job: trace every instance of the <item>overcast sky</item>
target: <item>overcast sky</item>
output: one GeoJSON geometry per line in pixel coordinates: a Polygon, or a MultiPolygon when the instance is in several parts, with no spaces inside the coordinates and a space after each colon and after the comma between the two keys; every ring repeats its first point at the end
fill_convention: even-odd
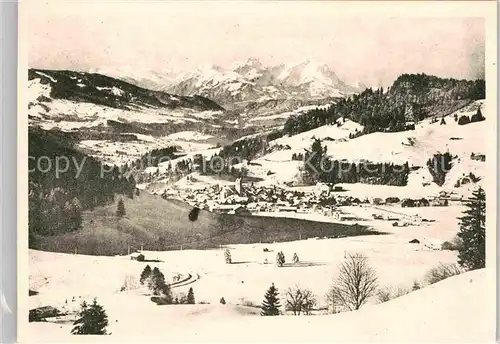
{"type": "Polygon", "coordinates": [[[306,6],[298,2],[256,4],[252,3],[157,3],[147,2],[137,3],[85,2],[69,5],[47,5],[40,2],[35,6],[32,2],[28,8],[29,67],[43,68],[85,70],[111,66],[143,69],[185,71],[195,68],[202,64],[215,64],[227,67],[233,62],[253,57],[259,58],[264,64],[288,63],[310,58],[329,65],[339,76],[349,82],[360,81],[370,85],[390,85],[400,73],[423,72],[440,76],[472,79],[484,76],[484,20],[476,18],[382,18],[378,16],[358,16],[339,14],[333,4],[310,3],[306,6]]]}

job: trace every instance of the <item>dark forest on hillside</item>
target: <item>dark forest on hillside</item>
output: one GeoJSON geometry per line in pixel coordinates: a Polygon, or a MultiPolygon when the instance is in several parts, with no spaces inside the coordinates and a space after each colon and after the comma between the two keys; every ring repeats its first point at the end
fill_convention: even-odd
{"type": "Polygon", "coordinates": [[[104,165],[96,159],[89,156],[73,148],[73,144],[64,136],[56,132],[46,131],[36,128],[29,128],[28,160],[29,168],[29,221],[30,247],[36,246],[35,235],[51,235],[74,231],[81,228],[82,220],[82,211],[91,209],[114,201],[115,194],[124,194],[133,199],[136,183],[132,176],[127,178],[121,174],[118,168],[104,165]]]}
{"type": "Polygon", "coordinates": [[[370,88],[349,98],[341,100],[327,109],[317,109],[309,111],[302,115],[290,117],[284,125],[283,134],[290,136],[328,124],[334,123],[337,119],[344,117],[359,123],[364,126],[363,134],[380,131],[394,132],[406,130],[406,123],[410,121],[417,122],[429,117],[447,115],[475,100],[485,99],[485,80],[472,81],[440,78],[423,74],[402,74],[386,92],[382,88],[374,90],[370,88]]]}

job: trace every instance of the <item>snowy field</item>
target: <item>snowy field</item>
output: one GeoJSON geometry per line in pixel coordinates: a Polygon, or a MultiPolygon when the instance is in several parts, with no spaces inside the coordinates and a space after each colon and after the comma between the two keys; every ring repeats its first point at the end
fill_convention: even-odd
{"type": "MultiPolygon", "coordinates": [[[[49,305],[68,310],[76,310],[81,300],[90,300],[95,296],[107,311],[110,319],[110,331],[117,336],[137,336],[155,330],[159,337],[171,335],[170,329],[185,326],[184,322],[196,322],[197,330],[208,335],[217,335],[209,331],[212,320],[222,317],[240,326],[237,315],[247,315],[258,314],[258,309],[244,306],[249,304],[260,305],[266,290],[273,283],[282,291],[295,285],[311,289],[318,298],[319,306],[326,306],[325,295],[337,273],[338,266],[348,253],[361,253],[367,256],[370,264],[377,272],[380,287],[397,287],[410,288],[415,280],[424,285],[426,272],[440,263],[456,263],[456,252],[432,249],[429,244],[437,244],[450,239],[457,233],[456,216],[462,211],[461,207],[435,208],[418,208],[422,216],[437,221],[417,226],[392,227],[391,222],[370,220],[366,224],[390,234],[332,239],[313,239],[282,243],[237,245],[229,246],[234,264],[224,264],[224,248],[211,250],[190,250],[161,252],[145,251],[145,258],[162,260],[156,264],[130,260],[128,256],[104,257],[53,253],[30,250],[30,288],[40,293],[29,298],[31,308],[49,305]],[[141,272],[146,264],[159,267],[170,283],[176,274],[189,277],[185,285],[171,289],[176,296],[187,292],[189,287],[193,287],[197,302],[206,302],[211,304],[190,306],[184,305],[157,306],[149,300],[146,289],[141,289],[138,280],[141,272]],[[278,251],[284,251],[288,264],[281,268],[276,266],[275,258],[278,251]],[[301,263],[297,265],[289,264],[294,253],[298,253],[301,263]],[[126,279],[133,290],[119,292],[126,279]],[[416,237],[422,242],[414,245],[407,242],[416,237]],[[225,307],[218,303],[222,296],[228,302],[225,307]],[[167,333],[162,327],[165,322],[169,324],[167,333]],[[127,326],[133,323],[135,330],[127,326]],[[271,252],[263,252],[264,247],[271,252]]],[[[326,320],[331,318],[332,324],[339,323],[375,312],[385,313],[387,309],[398,310],[386,304],[378,306],[374,299],[359,312],[332,316],[312,316],[313,322],[306,326],[326,326],[326,320]]],[[[44,339],[65,338],[70,329],[70,324],[30,323],[31,331],[42,331],[44,339]]],[[[421,307],[413,303],[431,303],[426,298],[415,295],[433,295],[426,290],[405,297],[412,307],[421,307]]],[[[347,211],[368,217],[374,209],[359,207],[348,207],[347,211]]],[[[273,320],[288,326],[296,320],[286,316],[284,320],[273,320]]],[[[256,322],[254,326],[266,326],[259,320],[250,320],[256,322]]],[[[399,336],[403,333],[391,327],[399,336]]],[[[401,210],[411,213],[409,208],[401,210]]],[[[402,298],[392,302],[403,302],[402,298]]],[[[461,298],[454,292],[453,297],[461,298]]],[[[473,273],[480,278],[481,273],[473,273]]],[[[407,312],[402,307],[399,312],[407,312]]]]}
{"type": "Polygon", "coordinates": [[[154,149],[160,149],[172,146],[176,146],[183,152],[189,154],[202,152],[211,149],[213,145],[205,141],[214,137],[193,131],[185,131],[165,136],[155,137],[148,135],[130,133],[128,134],[137,136],[137,140],[123,142],[111,140],[84,140],[79,143],[79,148],[89,149],[95,153],[91,154],[105,162],[119,165],[133,161],[150,151],[154,149]]]}
{"type": "MultiPolygon", "coordinates": [[[[437,284],[375,307],[367,307],[359,311],[325,316],[312,316],[305,321],[299,317],[260,317],[246,316],[250,311],[245,307],[232,307],[228,305],[204,305],[160,307],[142,302],[139,297],[124,294],[117,297],[113,304],[117,311],[122,311],[119,322],[112,318],[109,328],[112,333],[109,339],[114,340],[143,342],[145,338],[167,341],[203,340],[216,342],[220,340],[244,341],[291,341],[380,342],[384,341],[407,342],[491,342],[494,335],[493,327],[494,319],[490,316],[494,311],[494,304],[488,303],[485,294],[485,287],[489,281],[485,270],[480,270],[451,278],[437,284]]],[[[62,341],[75,340],[68,334],[71,326],[46,323],[32,323],[29,328],[31,333],[37,334],[30,337],[37,341],[62,341]]]]}
{"type": "MultiPolygon", "coordinates": [[[[69,299],[67,309],[74,309],[82,300],[97,297],[108,313],[110,340],[136,341],[148,338],[159,340],[215,340],[223,338],[242,341],[241,333],[245,333],[245,340],[293,340],[378,341],[439,341],[486,342],[491,336],[493,304],[486,302],[488,279],[484,269],[452,278],[380,305],[367,305],[357,312],[311,316],[305,321],[299,317],[287,316],[273,318],[254,316],[258,314],[257,308],[234,305],[243,299],[260,303],[264,292],[272,281],[283,291],[289,283],[299,282],[319,293],[323,284],[329,282],[335,270],[331,264],[321,267],[280,268],[249,263],[229,265],[223,263],[222,251],[192,251],[160,253],[165,262],[157,265],[167,274],[179,269],[195,269],[200,271],[200,279],[192,284],[197,302],[210,300],[210,304],[158,306],[151,302],[141,289],[119,292],[119,287],[127,274],[139,274],[144,264],[129,260],[125,257],[95,257],[54,254],[31,251],[32,271],[37,271],[30,279],[30,285],[38,285],[39,295],[30,297],[30,307],[44,305],[63,306],[64,298],[69,299]],[[221,306],[218,301],[222,294],[228,302],[221,306]]],[[[435,252],[410,251],[401,248],[396,250],[390,245],[375,245],[371,255],[373,265],[379,272],[381,284],[419,278],[425,267],[435,264],[436,258],[443,260],[452,259],[435,252]],[[398,267],[398,274],[389,271],[398,267]],[[397,263],[393,255],[398,254],[397,263]]],[[[43,342],[76,340],[70,335],[71,323],[35,322],[28,325],[28,340],[43,342]]],[[[294,243],[280,248],[286,251],[310,248],[318,250],[311,258],[327,254],[330,258],[341,259],[339,252],[331,252],[328,244],[310,243],[294,243]]],[[[253,246],[235,248],[233,252],[247,258],[252,255],[253,246]]],[[[351,242],[347,247],[361,249],[362,243],[351,242]]]]}

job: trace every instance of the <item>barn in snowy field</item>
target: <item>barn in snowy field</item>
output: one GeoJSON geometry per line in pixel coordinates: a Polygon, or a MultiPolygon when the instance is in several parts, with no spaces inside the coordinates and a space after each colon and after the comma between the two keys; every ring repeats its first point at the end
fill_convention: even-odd
{"type": "Polygon", "coordinates": [[[405,130],[415,130],[415,122],[413,121],[406,121],[405,124],[405,130]]]}
{"type": "Polygon", "coordinates": [[[145,258],[144,255],[140,252],[132,252],[134,253],[130,254],[130,259],[133,260],[141,261],[142,259],[142,262],[145,258]]]}

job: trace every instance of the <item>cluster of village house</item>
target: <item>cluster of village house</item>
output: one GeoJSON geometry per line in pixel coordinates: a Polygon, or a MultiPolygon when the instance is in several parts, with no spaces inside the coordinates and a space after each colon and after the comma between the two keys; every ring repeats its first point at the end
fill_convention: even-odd
{"type": "MultiPolygon", "coordinates": [[[[177,190],[171,189],[165,192],[163,196],[178,198],[192,205],[212,212],[243,215],[261,212],[284,212],[307,213],[319,213],[343,221],[356,220],[355,216],[342,211],[338,206],[361,205],[365,204],[376,205],[382,205],[387,203],[413,207],[428,206],[445,206],[452,202],[459,202],[463,199],[457,193],[442,191],[435,196],[414,200],[409,199],[401,200],[395,197],[363,199],[363,200],[342,194],[342,187],[329,184],[318,183],[312,192],[302,192],[285,189],[274,186],[259,186],[244,184],[241,179],[237,179],[234,184],[224,185],[215,184],[201,189],[189,189],[177,190]]],[[[383,220],[396,220],[397,218],[384,215],[383,220]]],[[[413,223],[422,219],[409,219],[413,223]]]]}

